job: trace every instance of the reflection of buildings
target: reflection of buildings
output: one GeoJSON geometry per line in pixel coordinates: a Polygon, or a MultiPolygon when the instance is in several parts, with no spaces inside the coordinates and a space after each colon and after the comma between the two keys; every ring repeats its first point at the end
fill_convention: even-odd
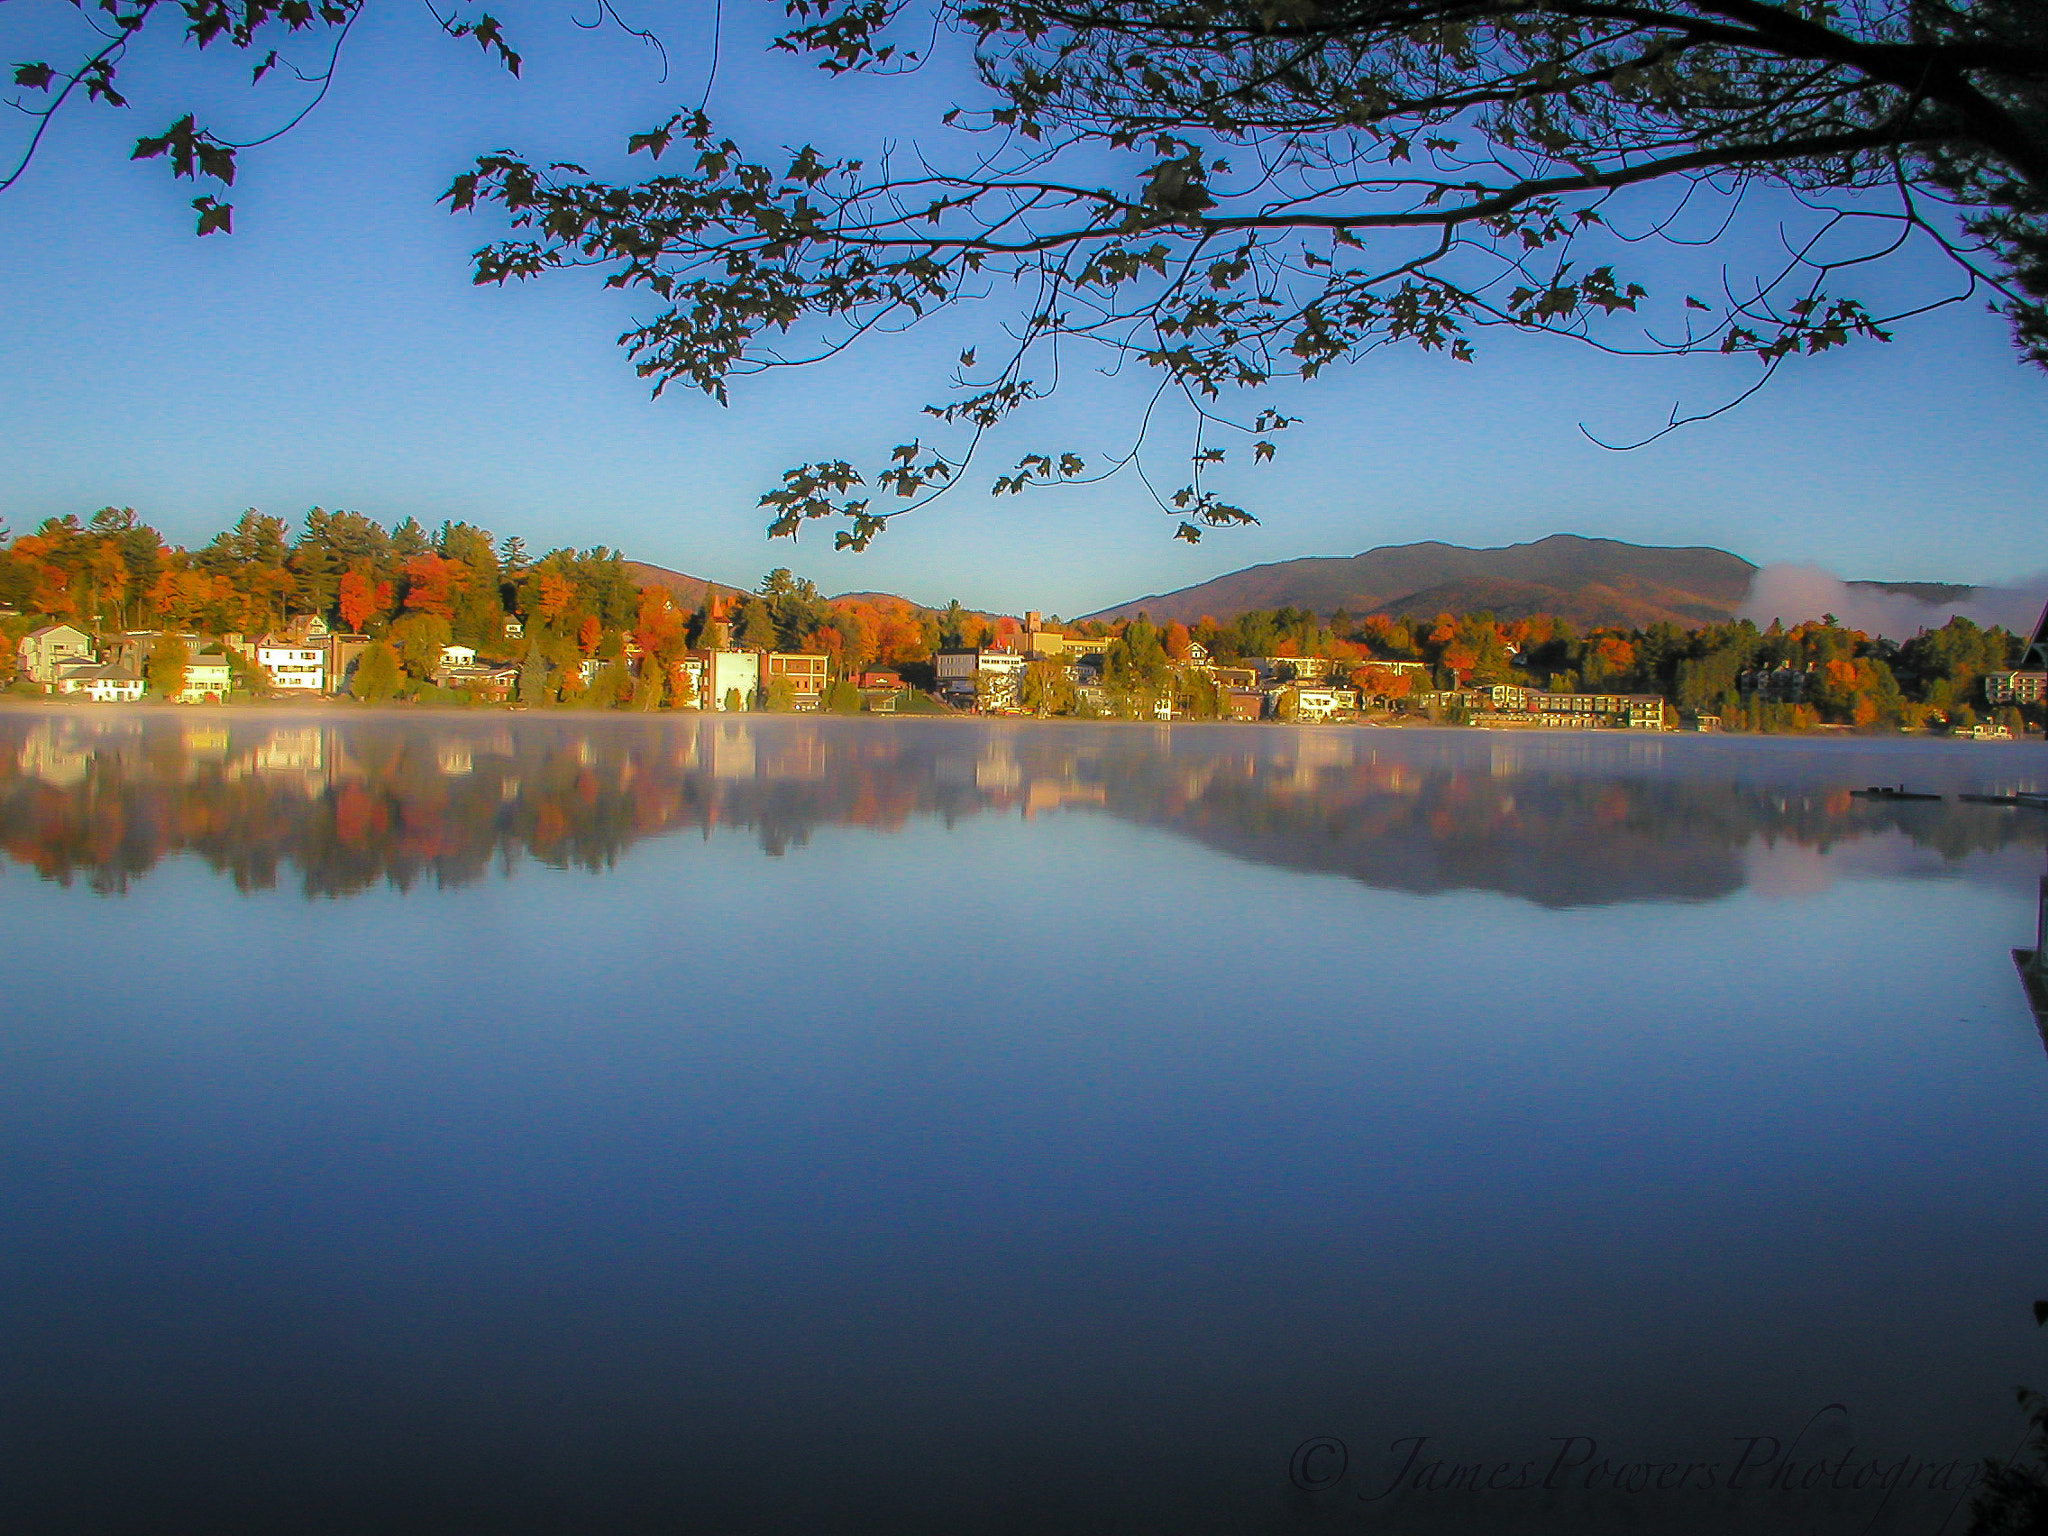
{"type": "Polygon", "coordinates": [[[798,782],[822,781],[827,771],[825,744],[814,731],[804,731],[773,742],[764,742],[759,764],[760,775],[772,780],[798,782]]]}
{"type": "MultiPolygon", "coordinates": [[[[95,770],[104,772],[117,763],[142,739],[142,722],[133,718],[72,718],[39,720],[25,731],[15,760],[22,775],[67,792],[84,785],[95,770]]],[[[0,748],[0,762],[6,762],[7,754],[0,748]]]]}
{"type": "Polygon", "coordinates": [[[1284,779],[1275,781],[1276,788],[1281,785],[1294,792],[1308,793],[1316,790],[1326,774],[1338,773],[1350,767],[1356,759],[1355,743],[1348,738],[1332,734],[1303,734],[1290,743],[1292,760],[1291,770],[1284,779]]]}
{"type": "Polygon", "coordinates": [[[318,795],[332,777],[326,732],[321,726],[283,727],[271,730],[258,744],[235,755],[225,766],[224,777],[231,782],[249,778],[290,785],[308,796],[318,795]]]}
{"type": "Polygon", "coordinates": [[[212,723],[184,727],[180,732],[181,747],[189,759],[218,761],[226,757],[229,749],[229,734],[225,726],[212,723]]]}
{"type": "Polygon", "coordinates": [[[319,771],[324,765],[324,734],[317,726],[274,730],[264,743],[252,754],[251,765],[257,773],[301,773],[319,771]]]}
{"type": "Polygon", "coordinates": [[[699,742],[700,759],[716,780],[753,779],[758,772],[756,734],[740,721],[706,722],[700,729],[699,742]]]}
{"type": "Polygon", "coordinates": [[[84,782],[93,759],[93,750],[74,731],[54,729],[49,723],[41,723],[28,734],[21,747],[18,761],[22,773],[59,789],[70,789],[84,782]]]}
{"type": "Polygon", "coordinates": [[[974,768],[974,783],[978,789],[992,793],[1016,789],[1023,783],[1023,768],[1006,747],[998,746],[986,752],[976,760],[974,768]]]}
{"type": "Polygon", "coordinates": [[[1106,803],[1106,787],[1100,783],[1077,783],[1035,777],[1027,786],[1021,812],[1028,819],[1039,814],[1069,807],[1102,808],[1106,803]]]}
{"type": "MultiPolygon", "coordinates": [[[[1858,801],[1800,773],[1740,783],[1717,747],[1693,754],[1603,733],[1544,736],[1228,732],[1208,727],[974,727],[958,722],[861,722],[715,713],[694,718],[407,720],[386,716],[308,725],[232,717],[0,718],[0,854],[62,879],[76,870],[112,888],[177,852],[196,853],[239,882],[265,884],[288,865],[319,895],[423,879],[463,883],[525,859],[608,869],[638,841],[683,829],[750,828],[776,850],[800,847],[822,826],[896,829],[921,819],[1081,810],[1157,829],[1236,858],[1416,894],[1479,889],[1548,907],[1720,898],[1757,881],[1751,850],[1764,843],[1828,864],[1843,844],[1863,841],[1880,860],[1937,850],[1947,859],[2048,838],[2048,818],[1959,804],[1894,807],[1858,801]],[[122,829],[119,846],[84,835],[84,828],[122,829]]],[[[2021,970],[2044,995],[2037,947],[2021,970]]]]}

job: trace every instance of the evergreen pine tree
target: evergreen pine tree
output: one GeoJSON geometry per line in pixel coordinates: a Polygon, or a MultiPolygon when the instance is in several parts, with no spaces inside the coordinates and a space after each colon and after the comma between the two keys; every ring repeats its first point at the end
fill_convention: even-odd
{"type": "Polygon", "coordinates": [[[529,707],[539,707],[549,700],[548,665],[537,643],[530,643],[520,669],[518,683],[518,696],[521,703],[529,707]]]}
{"type": "Polygon", "coordinates": [[[749,599],[743,608],[737,641],[740,648],[771,651],[777,648],[777,633],[772,614],[766,601],[758,597],[749,599]]]}

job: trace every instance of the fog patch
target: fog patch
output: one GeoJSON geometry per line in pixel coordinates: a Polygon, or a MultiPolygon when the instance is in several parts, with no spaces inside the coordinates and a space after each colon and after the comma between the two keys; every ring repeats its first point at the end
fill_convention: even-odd
{"type": "Polygon", "coordinates": [[[1976,587],[1953,600],[1929,604],[1907,594],[1850,584],[1826,569],[1814,565],[1774,564],[1758,568],[1748,596],[1735,613],[1764,627],[1777,618],[1789,626],[1832,614],[1846,627],[1904,642],[1920,630],[1941,627],[1953,616],[1964,616],[1984,627],[1996,625],[2024,636],[2030,634],[2048,597],[2048,571],[2026,576],[2009,585],[1976,587]]]}

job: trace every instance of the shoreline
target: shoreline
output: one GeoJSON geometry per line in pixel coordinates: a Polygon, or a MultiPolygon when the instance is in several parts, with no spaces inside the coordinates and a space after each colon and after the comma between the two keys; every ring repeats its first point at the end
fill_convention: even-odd
{"type": "Polygon", "coordinates": [[[1859,733],[1848,726],[1801,733],[1650,731],[1611,727],[1549,727],[1503,724],[1454,724],[1422,721],[1136,720],[1059,716],[797,712],[586,709],[404,703],[361,704],[333,697],[187,705],[154,701],[107,703],[51,697],[0,695],[0,714],[111,720],[281,720],[341,722],[400,719],[505,724],[509,718],[589,725],[600,720],[702,724],[710,721],[927,723],[947,727],[1069,727],[1131,729],[1246,729],[1340,734],[1437,732],[1551,741],[1702,742],[1780,742],[1812,747],[1826,742],[1857,746],[1921,744],[1976,749],[2040,747],[2048,744],[2036,736],[1989,742],[1920,732],[1859,733]]]}

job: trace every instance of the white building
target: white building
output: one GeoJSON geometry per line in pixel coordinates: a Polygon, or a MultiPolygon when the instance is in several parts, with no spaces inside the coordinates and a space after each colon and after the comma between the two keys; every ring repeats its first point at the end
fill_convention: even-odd
{"type": "Polygon", "coordinates": [[[760,681],[760,664],[757,652],[726,649],[713,649],[702,653],[704,665],[703,685],[708,698],[708,708],[714,711],[725,711],[734,707],[733,696],[737,695],[737,708],[744,710],[752,707],[760,681]]]}
{"type": "Polygon", "coordinates": [[[672,708],[700,710],[715,707],[706,699],[706,663],[701,656],[692,654],[682,657],[677,666],[682,686],[681,693],[671,701],[672,708]]]}
{"type": "Polygon", "coordinates": [[[70,666],[57,683],[57,692],[69,695],[83,694],[98,702],[133,702],[141,700],[144,680],[133,668],[118,663],[104,666],[70,666]]]}
{"type": "Polygon", "coordinates": [[[218,649],[197,651],[188,658],[183,688],[176,697],[177,702],[190,704],[222,701],[227,698],[232,684],[232,673],[226,653],[218,649]]]}
{"type": "Polygon", "coordinates": [[[1308,683],[1320,682],[1329,677],[1334,664],[1326,658],[1304,657],[1263,656],[1251,659],[1261,678],[1308,683]]]}
{"type": "Polygon", "coordinates": [[[318,694],[325,691],[325,646],[269,636],[259,641],[256,648],[256,660],[274,689],[318,694]]]}
{"type": "Polygon", "coordinates": [[[934,654],[934,670],[941,694],[953,703],[1000,711],[1019,707],[1021,679],[1029,659],[1020,653],[982,648],[941,650],[934,654]]]}
{"type": "Polygon", "coordinates": [[[20,672],[31,681],[49,687],[57,682],[60,670],[66,663],[91,662],[94,656],[91,639],[85,632],[67,624],[41,626],[24,636],[17,646],[17,658],[20,672]]]}
{"type": "Polygon", "coordinates": [[[1355,689],[1304,685],[1291,685],[1270,691],[1269,698],[1274,713],[1280,713],[1284,697],[1291,692],[1294,697],[1295,719],[1304,722],[1328,721],[1342,715],[1356,714],[1359,704],[1359,695],[1355,689]]]}

